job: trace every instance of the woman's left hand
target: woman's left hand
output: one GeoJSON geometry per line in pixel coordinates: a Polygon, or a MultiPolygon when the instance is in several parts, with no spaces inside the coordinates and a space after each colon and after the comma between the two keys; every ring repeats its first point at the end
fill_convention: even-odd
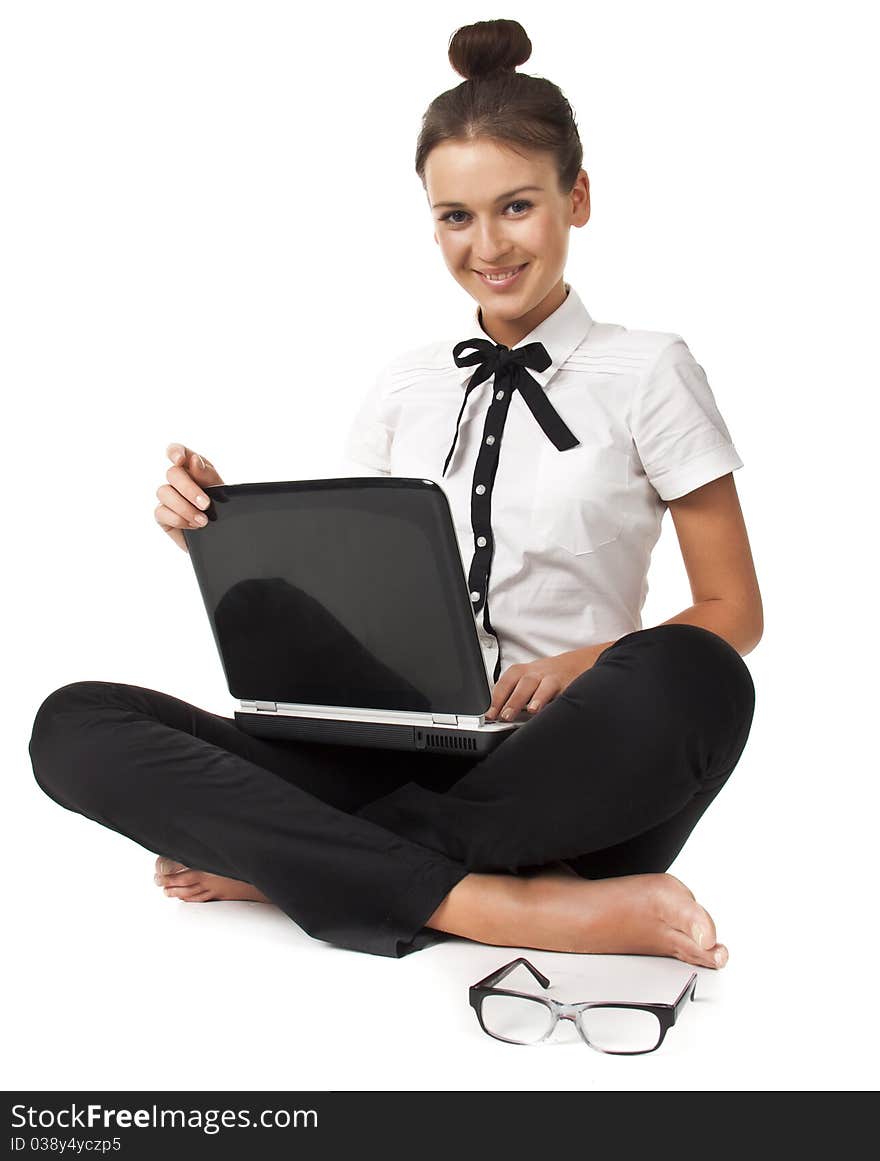
{"type": "Polygon", "coordinates": [[[492,692],[492,703],[484,716],[489,721],[499,716],[504,720],[511,720],[525,708],[530,713],[534,714],[563,690],[578,676],[594,665],[599,656],[612,642],[605,643],[565,652],[551,657],[512,665],[502,673],[492,692]]]}

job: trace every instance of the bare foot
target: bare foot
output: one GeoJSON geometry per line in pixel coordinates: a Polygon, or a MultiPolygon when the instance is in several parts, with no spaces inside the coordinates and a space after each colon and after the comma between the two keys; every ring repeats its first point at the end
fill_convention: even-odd
{"type": "Polygon", "coordinates": [[[484,943],[566,952],[610,954],[637,954],[673,957],[701,967],[722,968],[728,959],[727,947],[717,942],[714,921],[683,882],[668,873],[645,874],[593,880],[576,877],[553,866],[532,877],[472,873],[460,880],[427,922],[429,926],[484,943]]]}
{"type": "Polygon", "coordinates": [[[267,903],[271,902],[263,893],[249,883],[190,868],[181,863],[160,856],[156,858],[154,881],[163,888],[166,896],[179,898],[186,902],[204,902],[220,900],[243,900],[267,903]]]}

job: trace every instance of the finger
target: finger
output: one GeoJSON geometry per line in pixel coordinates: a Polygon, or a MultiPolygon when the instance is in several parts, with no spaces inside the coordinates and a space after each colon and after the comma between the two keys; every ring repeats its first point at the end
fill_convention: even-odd
{"type": "Polygon", "coordinates": [[[558,694],[559,690],[558,683],[553,681],[550,677],[545,676],[541,681],[528,701],[525,708],[528,712],[533,714],[542,708],[558,694]]]}
{"type": "Polygon", "coordinates": [[[188,547],[182,529],[189,526],[184,522],[178,527],[171,522],[181,520],[178,515],[165,507],[161,504],[154,512],[155,517],[160,526],[182,550],[188,553],[188,547]]]}
{"type": "Polygon", "coordinates": [[[203,481],[206,486],[213,482],[222,482],[212,462],[195,451],[180,443],[175,442],[168,445],[165,452],[176,466],[180,466],[198,481],[203,481]]]}
{"type": "Polygon", "coordinates": [[[517,683],[500,712],[500,717],[504,720],[511,720],[520,712],[533,695],[541,681],[540,677],[523,675],[517,683]]]}
{"type": "Polygon", "coordinates": [[[490,706],[484,716],[490,720],[495,718],[506,701],[519,679],[519,668],[512,666],[503,673],[494,687],[490,706]]]}
{"type": "Polygon", "coordinates": [[[202,527],[194,522],[196,521],[191,522],[164,504],[160,504],[154,511],[155,518],[165,531],[172,529],[195,528],[202,527]]]}
{"type": "MultiPolygon", "coordinates": [[[[185,553],[189,551],[185,537],[179,528],[174,528],[168,525],[162,520],[157,515],[156,519],[158,520],[160,528],[170,536],[178,548],[182,548],[185,553]]],[[[155,511],[160,512],[161,508],[155,511]]]]}
{"type": "Polygon", "coordinates": [[[166,449],[166,453],[173,463],[178,464],[185,463],[191,454],[191,451],[183,444],[174,442],[169,444],[166,449]]]}
{"type": "MultiPolygon", "coordinates": [[[[207,517],[204,512],[193,504],[174,487],[168,483],[158,487],[156,494],[162,505],[175,514],[180,519],[169,522],[176,527],[203,527],[207,522],[207,517]]],[[[196,494],[199,494],[199,490],[195,489],[196,494]]]]}
{"type": "Polygon", "coordinates": [[[187,460],[183,461],[190,474],[196,481],[201,483],[205,486],[221,482],[219,475],[211,462],[196,452],[190,452],[187,460]]]}
{"type": "MultiPolygon", "coordinates": [[[[166,472],[166,479],[182,500],[184,504],[168,504],[176,510],[192,519],[199,512],[207,509],[210,504],[210,498],[207,494],[205,488],[181,467],[175,466],[169,468],[166,472]]],[[[169,503],[162,492],[164,485],[157,490],[157,495],[163,502],[169,503]]]]}

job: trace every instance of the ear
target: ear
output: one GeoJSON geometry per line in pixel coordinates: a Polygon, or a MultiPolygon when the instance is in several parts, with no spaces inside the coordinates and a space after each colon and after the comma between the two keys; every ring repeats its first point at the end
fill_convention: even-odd
{"type": "Polygon", "coordinates": [[[571,224],[579,228],[583,226],[588,222],[591,212],[589,178],[585,170],[581,169],[578,175],[573,192],[572,219],[571,224]]]}

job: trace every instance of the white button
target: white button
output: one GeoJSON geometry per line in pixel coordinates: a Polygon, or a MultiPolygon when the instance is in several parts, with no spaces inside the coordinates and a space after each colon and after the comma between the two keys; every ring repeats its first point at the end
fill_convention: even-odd
{"type": "Polygon", "coordinates": [[[475,490],[477,494],[481,495],[485,493],[486,489],[485,485],[480,484],[476,486],[475,490]]]}
{"type": "Polygon", "coordinates": [[[486,545],[487,541],[486,537],[482,536],[477,538],[477,546],[482,547],[486,545]]]}
{"type": "Polygon", "coordinates": [[[500,390],[496,392],[495,398],[499,400],[503,398],[504,396],[504,390],[500,390]]]}
{"type": "Polygon", "coordinates": [[[486,444],[490,445],[494,444],[496,438],[492,435],[488,435],[486,439],[486,444]]]}
{"type": "Polygon", "coordinates": [[[480,598],[480,593],[476,591],[472,591],[470,595],[472,602],[477,602],[480,598]]]}

